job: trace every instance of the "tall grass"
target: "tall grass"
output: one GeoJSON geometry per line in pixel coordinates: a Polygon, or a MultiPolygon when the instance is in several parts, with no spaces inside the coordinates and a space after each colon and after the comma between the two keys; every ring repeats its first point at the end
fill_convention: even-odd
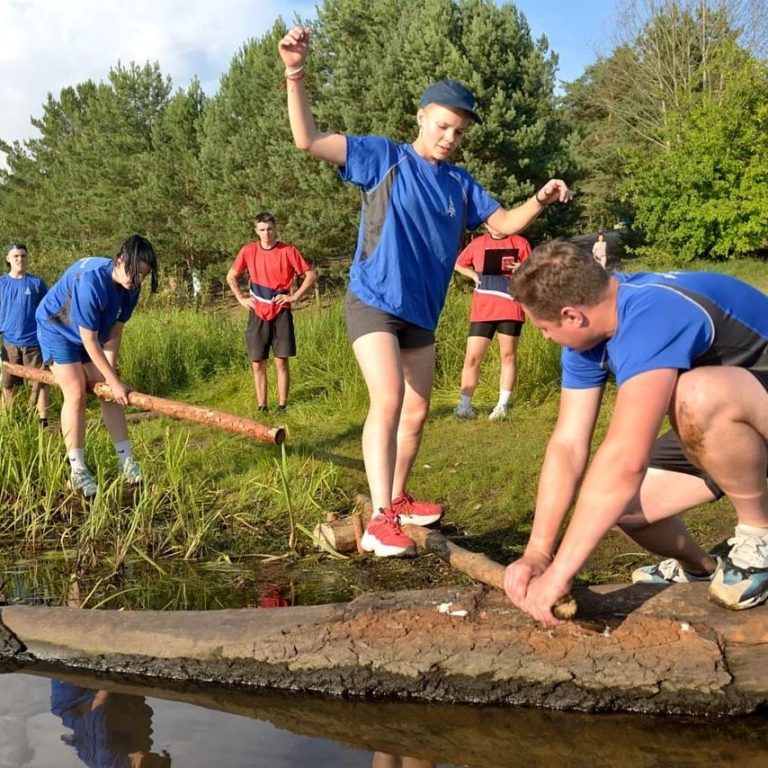
{"type": "Polygon", "coordinates": [[[125,380],[141,391],[162,396],[183,388],[198,380],[211,377],[222,371],[246,369],[248,365],[244,348],[244,319],[224,311],[213,313],[199,313],[191,310],[155,309],[138,310],[127,326],[119,361],[121,374],[125,380]]]}

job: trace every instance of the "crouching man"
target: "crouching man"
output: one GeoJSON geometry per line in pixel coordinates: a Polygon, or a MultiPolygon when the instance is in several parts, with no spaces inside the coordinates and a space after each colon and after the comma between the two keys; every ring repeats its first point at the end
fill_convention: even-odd
{"type": "Polygon", "coordinates": [[[606,272],[594,259],[567,242],[555,241],[540,245],[514,276],[511,288],[535,326],[563,347],[560,410],[541,470],[534,522],[524,555],[506,568],[504,588],[514,604],[545,624],[557,623],[551,611],[556,600],[568,592],[574,577],[613,525],[665,561],[635,572],[632,580],[661,583],[708,580],[710,600],[733,610],[749,608],[768,600],[768,296],[740,281],[717,273],[626,274],[606,272]],[[692,507],[727,494],[739,518],[728,556],[721,561],[709,556],[692,538],[677,515],[692,507]],[[618,389],[608,432],[587,468],[592,436],[608,374],[614,375],[618,389]],[[574,498],[575,510],[556,554],[554,543],[574,498]],[[668,415],[673,429],[657,438],[664,416],[668,415]]]}

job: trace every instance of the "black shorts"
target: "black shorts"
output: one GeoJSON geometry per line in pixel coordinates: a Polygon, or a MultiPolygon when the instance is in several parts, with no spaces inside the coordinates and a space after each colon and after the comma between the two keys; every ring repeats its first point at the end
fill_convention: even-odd
{"type": "MultiPolygon", "coordinates": [[[[39,346],[17,346],[5,341],[2,346],[2,357],[3,361],[32,368],[43,368],[43,363],[41,350],[39,346]]],[[[24,380],[20,377],[11,375],[3,366],[2,377],[2,387],[8,389],[20,385],[24,380]]]]}
{"type": "Polygon", "coordinates": [[[268,359],[271,348],[275,357],[286,358],[296,356],[296,340],[292,313],[290,309],[285,309],[280,312],[277,317],[272,320],[263,320],[257,317],[254,312],[250,310],[245,335],[249,358],[253,363],[268,359]]]}
{"type": "Polygon", "coordinates": [[[523,321],[509,320],[501,321],[470,322],[468,336],[474,336],[492,339],[495,333],[508,336],[519,337],[523,326],[523,321]]]}
{"type": "MultiPolygon", "coordinates": [[[[677,434],[674,430],[670,430],[657,438],[653,446],[649,467],[696,476],[703,480],[712,493],[719,499],[725,495],[723,491],[708,474],[691,463],[686,456],[677,434]]],[[[762,384],[768,392],[768,372],[760,371],[750,371],[762,384]]]]}
{"type": "Polygon", "coordinates": [[[362,336],[375,332],[386,332],[397,336],[400,349],[413,348],[419,348],[433,345],[435,341],[434,331],[427,330],[395,316],[367,305],[352,293],[348,291],[344,300],[344,308],[348,338],[352,343],[362,336]]]}

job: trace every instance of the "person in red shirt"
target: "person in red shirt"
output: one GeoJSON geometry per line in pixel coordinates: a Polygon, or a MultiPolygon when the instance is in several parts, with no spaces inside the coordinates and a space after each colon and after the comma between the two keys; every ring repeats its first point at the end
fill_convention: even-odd
{"type": "Polygon", "coordinates": [[[250,312],[245,333],[249,357],[252,362],[258,408],[262,413],[268,410],[267,367],[270,347],[273,351],[277,375],[278,401],[277,413],[286,411],[289,388],[289,358],[296,356],[296,343],[291,304],[301,298],[316,281],[316,274],[295,247],[277,240],[275,218],[271,213],[261,212],[254,218],[254,227],[258,240],[248,243],[240,250],[227,274],[227,282],[239,303],[250,312]],[[249,293],[246,297],[240,289],[238,278],[246,269],[249,276],[249,293]],[[296,276],[303,276],[303,280],[296,292],[291,291],[296,276]]]}
{"type": "Polygon", "coordinates": [[[453,413],[458,417],[473,418],[477,415],[471,403],[479,378],[479,367],[497,331],[499,340],[501,365],[499,400],[489,416],[490,420],[505,419],[517,374],[517,347],[524,320],[524,313],[520,304],[509,294],[509,279],[517,268],[531,253],[530,243],[520,235],[506,236],[486,223],[487,233],[473,239],[458,257],[454,270],[475,282],[467,344],[461,382],[460,401],[453,413]]]}

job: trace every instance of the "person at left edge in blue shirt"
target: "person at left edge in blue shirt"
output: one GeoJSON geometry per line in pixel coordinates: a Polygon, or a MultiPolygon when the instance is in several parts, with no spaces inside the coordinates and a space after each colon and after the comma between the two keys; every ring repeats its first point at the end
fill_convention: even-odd
{"type": "Polygon", "coordinates": [[[105,382],[111,390],[115,402],[102,402],[102,417],[114,443],[124,480],[134,485],[142,481],[141,471],[133,457],[123,407],[128,404],[129,387],[117,376],[116,366],[124,325],[130,318],[138,302],[142,283],[149,275],[153,294],[158,289],[157,261],[151,242],[139,235],[132,235],[122,243],[113,258],[91,256],[80,259],[69,267],[40,304],[36,313],[38,337],[44,358],[63,394],[61,425],[71,470],[70,487],[88,499],[96,495],[97,485],[84,460],[86,382],[105,382]]]}
{"type": "MultiPolygon", "coordinates": [[[[28,251],[26,245],[20,242],[10,242],[6,257],[10,272],[0,277],[0,332],[3,336],[2,355],[4,361],[35,368],[43,368],[42,357],[36,334],[35,311],[48,290],[43,279],[28,272],[28,251]]],[[[34,382],[31,388],[30,405],[36,406],[41,425],[46,427],[49,396],[47,386],[34,382]]],[[[14,400],[14,390],[22,383],[22,379],[3,369],[2,374],[3,402],[7,408],[14,400]]]]}
{"type": "Polygon", "coordinates": [[[418,134],[412,143],[398,143],[379,136],[354,136],[317,130],[303,80],[311,29],[295,27],[279,41],[279,53],[285,66],[288,115],[295,146],[339,168],[340,178],[361,188],[363,206],[357,248],[350,271],[349,291],[345,300],[346,329],[369,393],[369,408],[363,431],[362,450],[374,513],[361,540],[362,548],[379,556],[397,556],[414,552],[413,542],[402,532],[401,523],[428,525],[442,517],[441,505],[416,500],[407,492],[407,482],[421,442],[433,385],[435,330],[465,230],[487,222],[504,235],[519,233],[535,220],[549,203],[570,201],[571,193],[563,180],[551,179],[522,205],[506,211],[466,170],[446,162],[459,147],[471,122],[481,122],[472,93],[462,83],[447,79],[436,82],[424,91],[414,122],[418,134]]]}

